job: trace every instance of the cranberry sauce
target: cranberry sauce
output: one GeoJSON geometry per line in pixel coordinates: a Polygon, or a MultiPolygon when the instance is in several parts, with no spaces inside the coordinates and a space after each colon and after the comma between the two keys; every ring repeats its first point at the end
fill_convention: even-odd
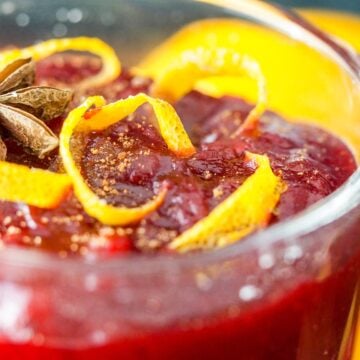
{"type": "MultiPolygon", "coordinates": [[[[262,306],[255,311],[246,312],[235,316],[219,317],[215,314],[204,321],[197,319],[187,319],[187,326],[176,324],[172,327],[150,332],[146,328],[138,330],[138,335],[120,336],[109,342],[96,344],[89,335],[89,342],[86,346],[68,347],[66,343],[48,344],[42,334],[25,343],[16,343],[0,337],[0,352],[3,358],[9,360],[52,360],[96,360],[100,359],[115,360],[120,358],[126,360],[192,360],[205,358],[211,360],[225,359],[234,360],[240,359],[263,360],[329,360],[338,359],[351,360],[352,343],[350,334],[354,334],[356,322],[349,323],[349,310],[353,301],[354,286],[359,276],[359,258],[355,261],[340,272],[332,275],[324,282],[316,281],[304,284],[277,301],[262,306]]],[[[37,313],[31,317],[31,321],[40,329],[48,329],[47,322],[57,327],[56,309],[46,306],[46,289],[41,289],[37,313]]],[[[76,340],[76,326],[72,327],[70,320],[68,327],[76,340]]]]}
{"type": "MultiPolygon", "coordinates": [[[[289,123],[274,113],[268,112],[262,117],[257,134],[243,134],[236,137],[231,136],[241,124],[251,109],[250,105],[238,98],[228,97],[217,99],[193,91],[180,100],[175,107],[197,149],[196,154],[186,159],[178,158],[170,152],[155,127],[151,110],[145,105],[134,114],[103,131],[89,133],[83,145],[83,155],[80,166],[84,177],[95,192],[112,204],[133,207],[143,204],[153,198],[163,184],[167,185],[168,191],[164,203],[155,211],[136,224],[126,227],[105,227],[84,212],[75,197],[71,194],[56,210],[44,210],[25,205],[4,202],[0,203],[0,233],[4,243],[38,247],[58,252],[62,255],[80,253],[85,255],[89,252],[166,251],[166,245],[176,236],[196,223],[241,185],[256,170],[244,161],[245,151],[268,155],[274,172],[286,181],[288,188],[282,197],[270,222],[276,222],[288,218],[336,190],[352,174],[356,167],[355,161],[349,149],[337,138],[321,129],[307,125],[289,123]]],[[[76,89],[76,83],[85,77],[95,73],[99,68],[98,61],[86,57],[72,56],[57,56],[38,64],[37,74],[39,83],[61,86],[61,83],[76,89]]],[[[131,76],[126,70],[115,82],[103,88],[89,92],[103,95],[109,102],[142,92],[148,92],[151,84],[149,80],[131,76]]],[[[21,147],[15,140],[5,137],[9,152],[6,160],[55,171],[61,166],[57,150],[41,161],[21,147]]],[[[63,118],[50,121],[50,127],[59,134],[63,118]]],[[[72,106],[77,105],[87,94],[76,92],[72,106]]]]}

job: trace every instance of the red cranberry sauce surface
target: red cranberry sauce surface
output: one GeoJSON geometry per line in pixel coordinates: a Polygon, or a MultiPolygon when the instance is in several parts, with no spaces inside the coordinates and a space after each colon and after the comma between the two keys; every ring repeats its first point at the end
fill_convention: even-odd
{"type": "MultiPolygon", "coordinates": [[[[168,243],[180,233],[195,224],[243,183],[256,170],[244,161],[245,150],[268,155],[274,172],[285,180],[288,188],[281,198],[271,222],[281,221],[299,212],[337,189],[355,170],[356,164],[352,153],[339,139],[321,129],[308,125],[289,123],[274,113],[268,112],[263,116],[257,134],[245,134],[231,138],[252,107],[241,99],[230,97],[216,99],[193,91],[176,103],[175,107],[197,149],[196,154],[186,159],[178,158],[169,151],[154,125],[152,111],[145,105],[134,114],[103,131],[89,133],[83,145],[83,156],[80,164],[83,175],[96,193],[111,204],[135,207],[150,200],[162,184],[166,183],[169,190],[161,207],[138,223],[128,227],[112,227],[104,226],[86,214],[72,193],[56,210],[45,210],[21,204],[5,202],[0,202],[0,235],[4,243],[37,247],[57,252],[61,255],[74,254],[103,253],[165,251],[168,243]]],[[[82,78],[98,72],[99,62],[91,58],[76,56],[56,56],[37,64],[37,83],[75,88],[74,107],[89,94],[102,94],[109,102],[142,92],[148,92],[152,81],[132,76],[126,71],[114,82],[100,89],[95,89],[85,94],[76,92],[76,85],[82,78]]],[[[31,154],[14,140],[3,134],[8,150],[8,161],[56,171],[61,166],[57,150],[41,161],[31,154]]],[[[60,132],[63,117],[50,121],[50,126],[56,134],[60,132]]]]}

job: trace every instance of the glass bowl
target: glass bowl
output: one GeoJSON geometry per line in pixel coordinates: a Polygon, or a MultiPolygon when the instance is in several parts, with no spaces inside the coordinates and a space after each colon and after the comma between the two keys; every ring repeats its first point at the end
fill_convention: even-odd
{"type": "MultiPolygon", "coordinates": [[[[342,188],[324,200],[297,216],[225,249],[213,252],[180,257],[165,255],[154,256],[118,257],[106,261],[96,260],[63,259],[35,251],[7,248],[0,250],[0,354],[3,359],[193,359],[205,357],[209,359],[351,359],[359,305],[360,241],[360,174],[358,170],[342,188]]],[[[158,0],[88,1],[70,0],[14,0],[0,2],[0,46],[12,44],[23,45],[51,37],[86,35],[100,37],[113,45],[126,65],[134,65],[156,45],[182,26],[196,20],[217,17],[244,18],[278,37],[281,44],[277,66],[285,70],[280,80],[283,91],[297,89],[297,96],[292,96],[286,108],[274,100],[273,109],[292,119],[311,122],[335,131],[347,140],[357,156],[360,142],[360,76],[358,59],[349,47],[328,37],[294,14],[261,2],[250,0],[218,1],[214,0],[174,1],[158,0]],[[309,52],[309,59],[302,64],[307,77],[296,82],[292,76],[298,70],[280,50],[299,47],[309,52]],[[323,64],[331,67],[336,75],[336,86],[329,86],[324,77],[323,64]],[[311,98],[304,91],[311,82],[321,89],[315,101],[306,102],[311,98]],[[336,104],[333,114],[326,113],[326,104],[336,104]]]]}

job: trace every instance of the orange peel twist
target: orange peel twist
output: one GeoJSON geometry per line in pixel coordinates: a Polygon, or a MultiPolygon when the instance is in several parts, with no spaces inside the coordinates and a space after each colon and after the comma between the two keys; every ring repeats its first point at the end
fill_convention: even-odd
{"type": "Polygon", "coordinates": [[[35,61],[39,61],[56,53],[72,50],[92,53],[100,57],[102,61],[102,68],[99,73],[80,82],[77,87],[83,88],[98,87],[115,80],[121,74],[121,64],[113,48],[98,38],[80,37],[70,38],[53,39],[38,43],[38,44],[20,49],[7,50],[0,53],[0,69],[4,68],[13,61],[22,58],[31,58],[35,61]]]}
{"type": "Polygon", "coordinates": [[[135,96],[129,96],[129,97],[101,107],[88,112],[88,117],[90,120],[84,121],[79,124],[78,131],[87,131],[102,130],[123,119],[132,113],[143,104],[148,103],[152,106],[156,118],[160,133],[170,150],[178,156],[185,157],[191,156],[196,151],[188,135],[185,130],[181,121],[175,110],[170,104],[163,100],[151,97],[143,93],[140,93],[135,96]]]}
{"type": "Polygon", "coordinates": [[[267,156],[247,153],[247,159],[256,163],[258,167],[254,174],[245,180],[241,186],[225,200],[212,210],[208,216],[199,221],[193,226],[181,234],[170,243],[169,248],[181,252],[186,252],[196,250],[207,250],[226,246],[237,241],[253,232],[266,226],[280,198],[281,193],[285,190],[285,186],[281,179],[273,173],[267,156]]]}
{"type": "Polygon", "coordinates": [[[69,192],[72,186],[71,179],[65,174],[54,173],[46,170],[32,168],[22,165],[11,163],[4,161],[0,161],[0,199],[5,201],[22,202],[36,207],[49,209],[56,208],[69,192]]]}
{"type": "Polygon", "coordinates": [[[245,120],[242,125],[241,129],[251,128],[266,110],[267,97],[266,84],[265,78],[258,63],[250,57],[246,55],[241,55],[237,52],[228,48],[219,48],[213,49],[202,47],[191,49],[183,52],[177,60],[166,67],[156,76],[152,89],[152,95],[163,98],[170,102],[174,102],[190,91],[199,80],[214,76],[242,76],[247,75],[253,80],[257,82],[258,90],[258,98],[257,103],[245,120]]]}
{"type": "Polygon", "coordinates": [[[195,151],[174,109],[164,101],[151,98],[144,94],[139,95],[127,98],[105,106],[105,100],[100,96],[89,97],[84,103],[77,108],[71,111],[64,123],[60,135],[60,152],[65,170],[72,180],[75,194],[88,214],[107,225],[125,225],[139,220],[159,207],[163,201],[167,191],[164,187],[157,196],[152,200],[141,206],[134,208],[118,207],[107,204],[105,200],[98,197],[91,189],[83,178],[80,171],[77,167],[71,152],[70,145],[71,139],[75,131],[83,132],[95,130],[101,130],[121,120],[134,111],[145,102],[149,102],[153,107],[156,116],[159,123],[160,131],[171,150],[183,155],[195,151]]]}

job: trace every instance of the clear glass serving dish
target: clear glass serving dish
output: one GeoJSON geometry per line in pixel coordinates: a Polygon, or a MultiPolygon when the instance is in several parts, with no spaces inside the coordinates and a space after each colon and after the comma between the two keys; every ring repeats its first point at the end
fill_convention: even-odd
{"type": "MultiPolygon", "coordinates": [[[[162,255],[113,258],[107,261],[86,261],[60,258],[35,251],[7,248],[0,250],[0,357],[6,359],[195,359],[351,359],[359,306],[360,244],[360,172],[356,172],[344,186],[332,195],[298,216],[227,248],[213,252],[180,257],[162,255]]],[[[284,75],[278,78],[283,90],[298,89],[297,96],[292,96],[286,110],[274,100],[275,109],[292,118],[319,124],[347,139],[357,155],[360,142],[360,76],[358,59],[348,47],[338,44],[294,15],[261,2],[245,0],[221,1],[210,0],[186,1],[146,0],[98,1],[60,0],[51,2],[46,0],[0,1],[0,46],[23,45],[51,37],[84,35],[101,37],[113,45],[126,65],[136,64],[148,51],[182,26],[195,20],[217,17],[243,18],[277,34],[286,48],[300,46],[320,60],[304,62],[302,70],[309,75],[297,83],[291,75],[300,70],[279,52],[276,66],[284,69],[284,75]],[[336,72],[336,86],[328,86],[322,75],[325,62],[336,72]],[[317,85],[317,98],[312,101],[303,93],[310,81],[317,85]],[[326,104],[336,104],[330,117],[326,110],[326,104]]]]}

